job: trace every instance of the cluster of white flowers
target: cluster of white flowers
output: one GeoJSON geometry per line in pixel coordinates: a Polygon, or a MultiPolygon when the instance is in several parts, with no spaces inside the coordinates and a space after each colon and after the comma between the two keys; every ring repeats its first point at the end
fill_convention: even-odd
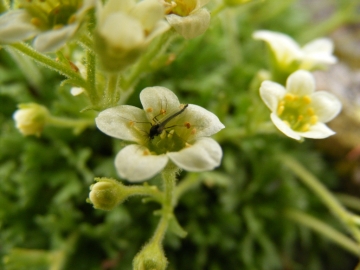
{"type": "MultiPolygon", "coordinates": [[[[46,1],[36,0],[27,1],[22,0],[20,9],[11,10],[0,16],[0,44],[10,44],[26,40],[35,37],[33,44],[34,48],[41,52],[54,52],[61,48],[70,39],[75,35],[85,17],[86,13],[92,8],[96,8],[97,19],[96,36],[95,44],[100,54],[105,51],[103,55],[103,63],[107,63],[110,58],[114,62],[120,60],[130,64],[135,60],[140,52],[150,43],[152,39],[168,30],[170,26],[187,39],[196,37],[204,33],[209,26],[210,20],[210,14],[206,9],[202,8],[209,0],[196,0],[176,1],[145,0],[137,2],[133,0],[108,0],[104,6],[101,1],[91,0],[65,0],[61,1],[51,0],[46,1]],[[168,23],[164,20],[165,16],[168,23]]],[[[108,70],[112,69],[111,65],[108,70]]]]}
{"type": "Polygon", "coordinates": [[[50,0],[46,1],[35,0],[31,1],[21,1],[23,8],[15,10],[11,10],[0,16],[0,43],[13,43],[29,39],[36,36],[33,43],[34,48],[42,52],[53,52],[65,45],[68,40],[73,37],[75,33],[78,29],[87,11],[95,5],[95,0],[66,0],[60,1],[50,0]]]}

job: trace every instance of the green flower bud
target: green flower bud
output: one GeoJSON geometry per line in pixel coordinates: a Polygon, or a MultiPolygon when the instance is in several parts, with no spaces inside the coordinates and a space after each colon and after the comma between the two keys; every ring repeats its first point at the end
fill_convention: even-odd
{"type": "Polygon", "coordinates": [[[116,206],[124,201],[130,195],[127,191],[127,187],[121,183],[113,179],[103,178],[98,179],[94,179],[98,182],[91,186],[90,185],[89,202],[93,204],[94,208],[103,210],[107,211],[111,210],[116,206]]]}
{"type": "Polygon", "coordinates": [[[135,257],[133,261],[133,270],[165,270],[168,262],[165,256],[162,248],[160,244],[155,242],[151,242],[147,244],[142,248],[142,249],[135,257]]]}
{"type": "Polygon", "coordinates": [[[13,117],[16,122],[16,127],[24,136],[33,135],[40,136],[44,126],[46,124],[49,114],[48,110],[44,106],[34,103],[28,103],[24,104],[18,104],[19,109],[14,113],[13,117]]]}

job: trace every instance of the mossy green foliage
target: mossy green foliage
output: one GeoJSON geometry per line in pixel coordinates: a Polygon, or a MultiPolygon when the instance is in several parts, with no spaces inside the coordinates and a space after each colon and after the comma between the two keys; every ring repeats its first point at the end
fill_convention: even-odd
{"type": "MultiPolygon", "coordinates": [[[[334,171],[309,141],[300,144],[280,134],[274,135],[258,134],[258,124],[269,117],[269,112],[258,96],[257,71],[267,67],[265,45],[251,39],[252,31],[262,28],[277,30],[299,36],[307,24],[306,14],[290,1],[258,2],[229,10],[223,19],[214,18],[211,29],[201,37],[191,41],[180,40],[170,48],[176,53],[176,62],[144,77],[129,102],[139,107],[138,93],[145,87],[156,85],[166,86],[174,91],[182,102],[197,104],[214,112],[229,129],[240,127],[241,134],[228,134],[226,129],[214,137],[222,144],[224,155],[222,165],[216,171],[199,174],[182,173],[179,182],[188,177],[202,178],[205,185],[199,185],[182,197],[175,211],[179,222],[188,233],[187,238],[181,239],[170,233],[166,236],[164,249],[169,262],[168,269],[207,269],[211,270],[238,269],[349,269],[354,266],[351,256],[314,233],[295,224],[283,216],[283,210],[290,207],[303,210],[335,226],[339,226],[325,207],[278,161],[277,156],[283,152],[294,156],[331,188],[338,188],[334,171]]],[[[15,129],[12,115],[18,103],[36,102],[47,106],[52,113],[77,118],[89,112],[80,112],[87,104],[82,97],[71,97],[68,86],[58,87],[63,78],[37,66],[42,75],[40,84],[30,84],[7,53],[0,50],[0,255],[3,259],[0,266],[9,270],[28,269],[131,269],[132,259],[150,237],[159,218],[151,213],[158,209],[158,205],[151,202],[145,204],[133,197],[110,212],[93,209],[86,201],[93,178],[103,176],[117,178],[113,163],[114,156],[121,147],[121,142],[111,139],[95,129],[88,129],[76,137],[69,128],[63,130],[47,127],[41,137],[24,137],[15,129]]]]}

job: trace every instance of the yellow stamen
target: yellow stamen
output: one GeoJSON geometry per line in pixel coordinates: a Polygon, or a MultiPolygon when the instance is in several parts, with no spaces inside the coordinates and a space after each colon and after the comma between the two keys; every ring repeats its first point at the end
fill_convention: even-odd
{"type": "Polygon", "coordinates": [[[312,107],[308,107],[310,108],[307,108],[307,114],[311,116],[315,114],[315,112],[313,108],[312,107]]]}
{"type": "Polygon", "coordinates": [[[282,114],[285,108],[285,106],[284,105],[280,105],[279,107],[278,105],[277,114],[280,116],[282,114]]]}
{"type": "Polygon", "coordinates": [[[314,115],[312,117],[311,115],[310,122],[312,125],[313,125],[317,123],[318,121],[318,116],[314,115]]]}
{"type": "Polygon", "coordinates": [[[299,115],[298,117],[298,121],[302,121],[304,117],[303,115],[299,115]]]}
{"type": "Polygon", "coordinates": [[[153,112],[153,109],[150,107],[145,110],[149,113],[153,112]]]}
{"type": "Polygon", "coordinates": [[[305,132],[309,130],[310,126],[309,124],[305,124],[299,129],[303,132],[305,132]]]}
{"type": "Polygon", "coordinates": [[[195,133],[197,132],[196,128],[193,128],[191,131],[191,135],[197,134],[195,133]]]}
{"type": "Polygon", "coordinates": [[[310,104],[312,101],[310,97],[311,96],[306,96],[308,95],[304,96],[303,95],[303,100],[306,104],[310,104]]]}
{"type": "Polygon", "coordinates": [[[33,17],[30,22],[32,22],[30,23],[37,27],[40,27],[42,23],[40,19],[36,17],[33,17]]]}
{"type": "Polygon", "coordinates": [[[150,155],[151,154],[149,150],[147,149],[143,151],[143,155],[146,156],[150,155]]]}
{"type": "Polygon", "coordinates": [[[296,99],[297,97],[295,95],[288,93],[284,96],[284,99],[287,101],[292,101],[296,99]]]}
{"type": "Polygon", "coordinates": [[[71,18],[68,19],[68,23],[70,24],[75,22],[76,21],[76,17],[77,16],[73,15],[69,17],[71,18]]]}

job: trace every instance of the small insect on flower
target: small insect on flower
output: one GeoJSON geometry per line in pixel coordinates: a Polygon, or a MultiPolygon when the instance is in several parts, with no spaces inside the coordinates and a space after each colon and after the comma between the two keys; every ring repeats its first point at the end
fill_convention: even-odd
{"type": "MultiPolygon", "coordinates": [[[[184,112],[184,111],[188,106],[188,104],[185,104],[183,108],[179,111],[171,115],[163,121],[161,122],[156,119],[156,116],[154,119],[159,123],[155,123],[157,124],[151,126],[149,134],[150,140],[154,139],[155,136],[157,136],[161,135],[164,130],[164,129],[168,129],[173,127],[176,126],[165,127],[165,125],[177,116],[184,112]]],[[[188,122],[185,126],[190,128],[190,124],[188,122]]]]}
{"type": "Polygon", "coordinates": [[[125,146],[117,155],[115,159],[115,165],[120,177],[133,181],[143,181],[152,177],[163,169],[170,160],[180,168],[190,171],[204,171],[213,169],[219,165],[222,157],[222,152],[219,143],[208,137],[225,128],[216,115],[199,106],[192,104],[181,104],[173,92],[163,87],[147,87],[140,94],[140,99],[144,109],[126,105],[122,105],[107,109],[99,114],[96,120],[97,127],[106,134],[123,140],[136,143],[125,146]]]}

